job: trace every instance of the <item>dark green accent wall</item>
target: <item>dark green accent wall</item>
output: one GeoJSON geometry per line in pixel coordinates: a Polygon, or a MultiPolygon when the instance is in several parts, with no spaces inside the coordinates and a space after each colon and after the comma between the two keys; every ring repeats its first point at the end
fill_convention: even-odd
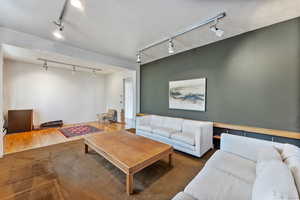
{"type": "Polygon", "coordinates": [[[214,43],[195,49],[146,64],[141,66],[141,112],[155,114],[180,117],[199,120],[207,120],[228,123],[294,131],[300,132],[300,18],[291,20],[214,43]],[[191,79],[207,77],[207,108],[206,112],[175,110],[168,108],[168,81],[191,79]]]}

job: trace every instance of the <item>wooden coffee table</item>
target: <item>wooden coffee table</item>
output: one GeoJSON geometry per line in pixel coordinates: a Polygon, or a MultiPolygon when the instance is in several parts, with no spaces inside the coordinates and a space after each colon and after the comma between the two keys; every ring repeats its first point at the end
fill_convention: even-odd
{"type": "Polygon", "coordinates": [[[88,153],[88,148],[91,148],[109,161],[114,165],[125,173],[127,177],[126,180],[126,190],[128,195],[132,194],[133,190],[133,175],[148,166],[152,164],[166,156],[170,157],[169,158],[169,166],[173,165],[172,164],[172,156],[173,150],[172,146],[159,142],[140,136],[135,135],[126,131],[117,131],[113,132],[106,132],[99,134],[95,134],[89,135],[84,137],[85,147],[85,153],[88,153]]]}

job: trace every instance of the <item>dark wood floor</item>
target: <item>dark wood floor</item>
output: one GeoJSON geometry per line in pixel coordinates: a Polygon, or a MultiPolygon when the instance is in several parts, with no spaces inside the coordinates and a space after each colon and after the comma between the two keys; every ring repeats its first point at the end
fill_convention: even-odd
{"type": "Polygon", "coordinates": [[[120,200],[133,199],[137,200],[141,199],[150,200],[164,200],[171,199],[177,192],[181,191],[202,168],[205,163],[214,151],[208,152],[204,157],[200,159],[181,153],[175,152],[174,157],[174,167],[169,169],[167,159],[160,161],[145,169],[135,175],[135,194],[129,197],[125,193],[125,175],[119,170],[99,155],[93,152],[84,155],[83,143],[82,139],[79,140],[21,152],[9,154],[0,160],[0,199],[15,200],[59,200],[63,199],[70,200],[120,200]]]}

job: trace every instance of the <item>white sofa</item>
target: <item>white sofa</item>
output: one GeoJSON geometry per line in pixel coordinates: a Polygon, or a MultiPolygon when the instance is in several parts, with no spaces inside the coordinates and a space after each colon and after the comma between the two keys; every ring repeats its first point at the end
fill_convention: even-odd
{"type": "Polygon", "coordinates": [[[300,184],[300,149],[293,145],[276,143],[245,137],[226,134],[222,134],[221,139],[221,149],[215,152],[213,156],[208,160],[204,167],[200,172],[186,187],[183,192],[178,193],[172,200],[280,200],[299,200],[300,184]]]}
{"type": "Polygon", "coordinates": [[[137,117],[136,128],[136,134],[158,141],[160,141],[172,145],[174,149],[190,154],[195,156],[200,157],[206,152],[213,147],[213,123],[209,122],[189,120],[180,118],[176,118],[154,115],[144,115],[146,116],[137,117]]]}

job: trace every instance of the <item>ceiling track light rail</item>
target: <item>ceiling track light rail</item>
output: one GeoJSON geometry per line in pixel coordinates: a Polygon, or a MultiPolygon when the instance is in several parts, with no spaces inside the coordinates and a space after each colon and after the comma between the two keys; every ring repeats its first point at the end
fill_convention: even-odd
{"type": "Polygon", "coordinates": [[[56,29],[53,33],[54,36],[58,39],[64,39],[63,33],[64,29],[64,23],[63,23],[66,12],[67,12],[68,6],[70,4],[78,9],[82,11],[84,10],[82,3],[80,0],[65,0],[64,4],[59,16],[58,20],[52,22],[55,24],[56,28],[56,29]]]}
{"type": "Polygon", "coordinates": [[[62,9],[58,20],[57,21],[53,21],[54,25],[55,24],[57,28],[58,29],[53,32],[53,34],[54,36],[59,39],[63,39],[63,37],[62,33],[64,29],[64,27],[63,23],[64,17],[68,7],[69,1],[70,0],[65,0],[64,4],[62,9]]]}
{"type": "Polygon", "coordinates": [[[141,49],[137,51],[137,63],[141,63],[141,53],[155,46],[159,45],[163,43],[168,42],[168,50],[170,54],[173,54],[174,52],[174,45],[173,41],[178,37],[194,30],[211,23],[215,22],[214,26],[213,26],[215,29],[213,29],[220,32],[215,32],[217,36],[222,35],[223,35],[223,31],[221,35],[221,30],[217,28],[216,28],[216,24],[218,21],[226,16],[226,14],[227,13],[223,12],[213,17],[201,22],[188,27],[185,29],[174,34],[169,37],[164,38],[160,40],[148,45],[141,49]]]}
{"type": "Polygon", "coordinates": [[[48,67],[48,63],[53,63],[57,64],[64,65],[72,67],[72,69],[71,67],[73,73],[75,73],[77,68],[82,69],[90,70],[94,73],[102,71],[102,69],[95,68],[86,66],[77,65],[69,63],[58,61],[41,58],[36,59],[44,62],[43,67],[44,67],[46,71],[47,70],[49,66],[48,67]]]}

